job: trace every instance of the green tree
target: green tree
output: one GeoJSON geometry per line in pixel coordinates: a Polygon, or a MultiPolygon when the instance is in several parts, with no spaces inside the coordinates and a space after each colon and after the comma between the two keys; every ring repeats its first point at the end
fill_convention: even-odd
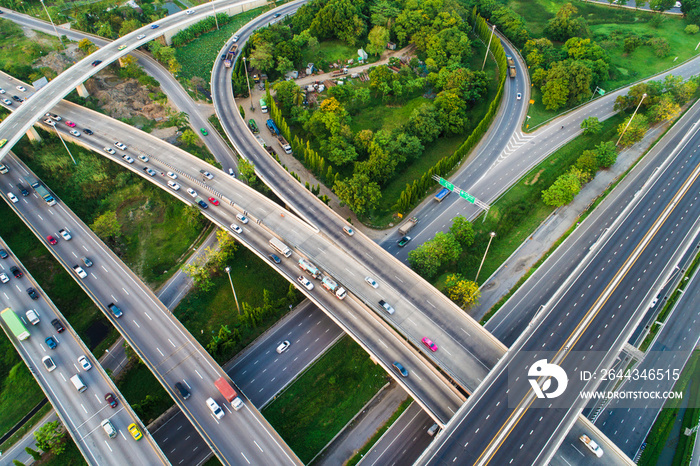
{"type": "Polygon", "coordinates": [[[674,7],[676,0],[649,0],[649,5],[650,9],[656,11],[660,12],[668,10],[674,7]]]}
{"type": "Polygon", "coordinates": [[[438,122],[438,113],[434,105],[426,103],[412,112],[408,122],[408,131],[419,138],[422,143],[426,144],[431,142],[437,138],[441,132],[441,128],[438,122]]]}
{"type": "Polygon", "coordinates": [[[600,165],[599,161],[596,155],[596,151],[590,150],[586,150],[581,153],[575,164],[575,167],[582,171],[590,174],[594,174],[597,170],[600,165]]]}
{"type": "Polygon", "coordinates": [[[276,70],[282,77],[289,71],[294,69],[294,63],[288,57],[284,56],[278,56],[277,59],[277,65],[276,70]]]}
{"type": "Polygon", "coordinates": [[[304,91],[292,80],[288,81],[281,81],[277,82],[273,85],[273,89],[275,92],[276,99],[284,114],[289,115],[293,107],[301,105],[304,99],[304,91]]]}
{"type": "Polygon", "coordinates": [[[671,121],[680,113],[681,109],[679,105],[674,101],[673,97],[670,93],[666,93],[659,99],[657,104],[652,108],[653,120],[656,122],[660,122],[666,120],[671,121]]]}
{"type": "Polygon", "coordinates": [[[583,135],[590,135],[599,134],[602,130],[602,124],[597,117],[589,117],[582,121],[580,126],[583,131],[583,135]]]}
{"type": "Polygon", "coordinates": [[[457,135],[463,133],[468,122],[466,103],[460,97],[456,91],[452,90],[439,92],[435,100],[435,107],[437,110],[438,119],[440,126],[445,133],[457,135]]]}
{"type": "Polygon", "coordinates": [[[182,134],[180,138],[182,142],[188,145],[196,145],[199,139],[197,135],[190,129],[186,129],[182,134]]]}
{"type": "Polygon", "coordinates": [[[41,458],[41,454],[35,450],[29,447],[25,447],[25,452],[31,456],[34,461],[39,461],[41,458]]]}
{"type": "Polygon", "coordinates": [[[648,129],[648,121],[646,116],[638,113],[633,119],[625,132],[625,127],[630,120],[630,116],[622,123],[619,125],[617,130],[618,134],[624,134],[619,142],[623,146],[629,146],[641,140],[648,129]]]}
{"type": "Polygon", "coordinates": [[[84,52],[86,54],[92,53],[90,52],[95,49],[95,45],[88,39],[84,38],[80,40],[78,44],[78,48],[84,52]]]}
{"type": "Polygon", "coordinates": [[[446,264],[456,261],[462,250],[460,245],[451,233],[438,232],[433,239],[427,241],[409,253],[408,257],[409,263],[414,270],[422,276],[426,278],[431,278],[436,275],[440,267],[446,264]]]}
{"type": "Polygon", "coordinates": [[[197,260],[186,264],[182,267],[182,271],[190,277],[193,281],[194,285],[202,291],[206,292],[212,289],[214,285],[211,275],[211,271],[207,265],[200,260],[197,260]]]}
{"type": "Polygon", "coordinates": [[[141,23],[135,19],[129,19],[122,22],[119,32],[119,35],[122,36],[126,35],[132,32],[141,27],[141,23]]]}
{"type": "Polygon", "coordinates": [[[638,36],[634,34],[625,37],[623,48],[624,52],[628,54],[633,52],[637,48],[643,44],[642,39],[638,36]]]}
{"type": "Polygon", "coordinates": [[[389,31],[386,27],[379,25],[372,27],[369,33],[368,38],[369,44],[365,47],[368,54],[379,55],[385,49],[387,44],[389,41],[389,31]]]}
{"type": "Polygon", "coordinates": [[[97,217],[90,227],[97,236],[106,241],[106,240],[115,238],[120,234],[121,226],[117,218],[116,211],[109,210],[97,217]]]}
{"type": "Polygon", "coordinates": [[[559,207],[567,204],[571,202],[575,196],[581,190],[580,178],[574,170],[570,170],[570,171],[558,177],[550,187],[542,192],[543,196],[542,197],[544,203],[551,206],[559,207]]]}
{"type": "Polygon", "coordinates": [[[61,424],[60,421],[55,421],[46,423],[34,432],[37,447],[45,452],[50,452],[59,457],[65,449],[65,433],[61,424]]]}
{"type": "Polygon", "coordinates": [[[181,71],[182,67],[181,65],[176,58],[173,58],[168,61],[168,68],[170,73],[174,75],[176,75],[181,71]]]}
{"type": "Polygon", "coordinates": [[[587,25],[584,19],[580,17],[574,18],[574,15],[579,12],[571,3],[567,3],[560,8],[557,12],[555,18],[550,19],[545,29],[545,34],[553,40],[560,41],[564,41],[572,37],[579,36],[585,36],[589,35],[587,25]]]}
{"type": "Polygon", "coordinates": [[[195,93],[195,98],[197,98],[199,89],[205,89],[206,83],[206,81],[202,78],[198,76],[193,76],[190,80],[190,86],[192,86],[193,90],[195,93]]]}
{"type": "Polygon", "coordinates": [[[611,141],[605,141],[607,142],[602,142],[595,147],[595,152],[599,167],[607,168],[611,166],[616,162],[617,154],[617,150],[615,144],[611,141]]]}
{"type": "Polygon", "coordinates": [[[454,217],[453,222],[450,228],[450,232],[461,246],[464,248],[470,247],[473,243],[475,235],[472,224],[464,216],[460,215],[454,217]]]}
{"type": "Polygon", "coordinates": [[[355,173],[352,178],[343,180],[336,180],[333,190],[337,195],[342,205],[346,205],[358,215],[363,215],[367,214],[378,205],[378,203],[381,198],[381,191],[377,182],[371,182],[368,176],[364,174],[359,174],[355,173]]]}
{"type": "Polygon", "coordinates": [[[649,43],[652,47],[656,56],[660,58],[667,57],[670,53],[670,47],[669,43],[666,38],[660,37],[655,37],[650,40],[649,43]]]}
{"type": "Polygon", "coordinates": [[[174,113],[170,113],[168,118],[171,125],[178,128],[182,128],[188,126],[189,120],[189,115],[185,112],[178,112],[174,113]]]}
{"type": "Polygon", "coordinates": [[[360,17],[360,11],[356,3],[349,0],[329,0],[320,10],[316,15],[309,28],[312,35],[321,39],[336,38],[345,43],[353,46],[358,38],[365,34],[365,23],[360,17]]]}

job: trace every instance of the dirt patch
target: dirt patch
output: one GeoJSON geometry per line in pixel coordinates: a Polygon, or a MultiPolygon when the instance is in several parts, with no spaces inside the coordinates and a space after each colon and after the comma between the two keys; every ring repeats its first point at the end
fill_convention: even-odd
{"type": "Polygon", "coordinates": [[[531,181],[523,183],[526,185],[533,185],[538,182],[539,177],[544,170],[543,169],[536,173],[532,180],[531,181]]]}
{"type": "Polygon", "coordinates": [[[91,96],[97,99],[99,107],[106,111],[108,115],[114,118],[131,118],[140,116],[153,120],[164,119],[168,112],[167,108],[153,101],[149,95],[150,91],[147,87],[142,85],[135,79],[122,80],[117,76],[106,71],[102,72],[85,82],[85,86],[91,96]]]}
{"type": "MultiPolygon", "coordinates": [[[[69,43],[65,50],[49,52],[47,55],[40,58],[36,61],[36,66],[50,68],[58,74],[62,73],[63,71],[72,66],[78,61],[85,57],[75,43],[69,43]]],[[[50,42],[44,41],[35,34],[33,38],[35,40],[43,45],[50,45],[50,42]]],[[[25,29],[25,35],[29,36],[25,29]]]]}

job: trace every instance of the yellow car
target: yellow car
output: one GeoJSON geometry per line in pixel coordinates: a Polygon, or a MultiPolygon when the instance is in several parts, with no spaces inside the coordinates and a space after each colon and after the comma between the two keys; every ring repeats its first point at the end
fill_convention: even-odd
{"type": "Polygon", "coordinates": [[[0,140],[0,148],[1,148],[7,143],[7,139],[4,139],[0,140]]]}
{"type": "Polygon", "coordinates": [[[125,44],[123,44],[119,46],[118,49],[119,51],[120,49],[120,51],[125,49],[128,46],[125,44]]]}
{"type": "Polygon", "coordinates": [[[137,441],[141,439],[143,435],[142,434],[135,423],[133,423],[128,426],[129,433],[130,432],[133,437],[137,441]]]}

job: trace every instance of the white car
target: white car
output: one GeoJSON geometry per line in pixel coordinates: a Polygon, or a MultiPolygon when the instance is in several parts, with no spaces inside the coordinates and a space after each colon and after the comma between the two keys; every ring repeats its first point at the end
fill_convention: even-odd
{"type": "Polygon", "coordinates": [[[187,191],[188,194],[194,198],[196,198],[198,194],[197,193],[194,189],[190,188],[188,188],[187,191]]]}
{"type": "Polygon", "coordinates": [[[177,174],[174,173],[170,171],[168,171],[167,174],[168,177],[174,180],[178,178],[177,174]]]}
{"type": "Polygon", "coordinates": [[[4,89],[0,88],[0,94],[5,94],[6,92],[4,89]]]}
{"type": "Polygon", "coordinates": [[[90,370],[92,367],[92,366],[85,356],[80,356],[78,359],[78,361],[82,368],[86,371],[90,370]]]}
{"type": "Polygon", "coordinates": [[[73,268],[77,275],[81,278],[87,278],[87,274],[80,266],[76,265],[72,267],[73,268]]]}
{"type": "Polygon", "coordinates": [[[228,171],[229,175],[235,178],[236,176],[235,172],[234,172],[233,168],[229,168],[228,171]]]}
{"type": "Polygon", "coordinates": [[[234,35],[232,39],[232,42],[236,43],[239,39],[239,36],[238,35],[234,35]]]}
{"type": "Polygon", "coordinates": [[[108,147],[104,147],[106,148],[103,148],[105,152],[112,154],[110,155],[115,155],[116,153],[117,152],[113,149],[108,147]]]}
{"type": "Polygon", "coordinates": [[[136,37],[137,40],[141,40],[145,38],[146,36],[145,34],[141,34],[136,37]]]}
{"type": "Polygon", "coordinates": [[[48,125],[53,126],[57,125],[56,124],[55,121],[49,118],[46,118],[46,119],[42,121],[48,125]]]}
{"type": "Polygon", "coordinates": [[[247,217],[241,214],[237,214],[236,217],[236,218],[244,224],[247,224],[249,221],[247,217]]]}
{"type": "Polygon", "coordinates": [[[241,227],[235,224],[231,224],[230,227],[233,231],[239,234],[242,234],[243,231],[241,227]]]}
{"type": "Polygon", "coordinates": [[[149,160],[150,159],[146,156],[144,155],[140,155],[138,156],[139,160],[140,160],[144,162],[148,162],[149,160]]]}
{"type": "Polygon", "coordinates": [[[206,177],[206,178],[210,180],[214,178],[214,176],[209,172],[204,170],[200,170],[200,173],[206,177]]]}
{"type": "Polygon", "coordinates": [[[9,279],[8,275],[4,273],[0,273],[0,282],[4,283],[8,283],[10,279],[9,279]]]}
{"type": "Polygon", "coordinates": [[[218,404],[213,398],[208,398],[206,401],[207,405],[216,419],[220,419],[224,417],[225,413],[218,404]]]}
{"type": "Polygon", "coordinates": [[[367,276],[366,278],[365,276],[365,282],[369,284],[371,286],[376,289],[378,288],[378,283],[371,277],[367,276]]]}
{"type": "Polygon", "coordinates": [[[284,352],[289,348],[290,344],[290,342],[286,340],[285,340],[277,346],[276,351],[279,355],[280,354],[284,352]]]}
{"type": "Polygon", "coordinates": [[[9,198],[13,203],[17,203],[18,202],[18,198],[12,193],[11,192],[7,194],[9,198]]]}
{"type": "Polygon", "coordinates": [[[134,159],[127,155],[124,155],[123,158],[127,163],[132,164],[134,163],[134,159]]]}
{"type": "Polygon", "coordinates": [[[596,457],[601,458],[604,453],[601,447],[592,439],[588,435],[584,434],[579,437],[581,442],[585,444],[588,448],[596,457]]]}
{"type": "Polygon", "coordinates": [[[47,371],[49,372],[53,371],[56,367],[56,365],[52,359],[48,356],[44,356],[42,360],[42,362],[44,365],[47,371]]]}
{"type": "Polygon", "coordinates": [[[522,94],[521,93],[517,93],[516,98],[517,100],[521,100],[522,96],[522,94]]]}
{"type": "Polygon", "coordinates": [[[2,98],[2,102],[7,105],[9,106],[12,105],[12,101],[8,100],[10,99],[5,98],[3,100],[2,98]]]}
{"type": "Polygon", "coordinates": [[[80,137],[81,135],[82,134],[78,131],[74,129],[72,130],[70,130],[70,134],[71,134],[76,137],[80,137]]]}
{"type": "Polygon", "coordinates": [[[180,189],[180,185],[177,183],[173,181],[168,181],[168,186],[174,190],[176,191],[180,189]]]}
{"type": "Polygon", "coordinates": [[[190,15],[196,12],[193,10],[187,10],[186,13],[186,15],[190,15]]]}
{"type": "Polygon", "coordinates": [[[127,146],[120,142],[115,142],[114,145],[118,148],[122,150],[127,150],[127,146]]]}
{"type": "Polygon", "coordinates": [[[71,234],[70,234],[69,230],[65,229],[60,229],[58,232],[63,239],[67,241],[71,240],[72,238],[71,234]]]}
{"type": "Polygon", "coordinates": [[[156,174],[156,172],[150,168],[146,167],[144,167],[144,171],[149,175],[151,176],[155,176],[156,174]]]}
{"type": "Polygon", "coordinates": [[[25,86],[19,85],[15,87],[17,88],[16,89],[22,92],[25,92],[26,90],[25,86]]]}
{"type": "Polygon", "coordinates": [[[308,279],[302,276],[298,276],[297,281],[305,287],[309,291],[313,290],[314,286],[308,279]]]}

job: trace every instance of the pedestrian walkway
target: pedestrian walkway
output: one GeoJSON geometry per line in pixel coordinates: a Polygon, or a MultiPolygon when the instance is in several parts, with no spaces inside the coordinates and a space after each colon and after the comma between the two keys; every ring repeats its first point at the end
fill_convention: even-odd
{"type": "Polygon", "coordinates": [[[609,169],[599,171],[593,180],[587,183],[571,203],[555,210],[537,229],[481,286],[481,296],[478,305],[468,310],[469,315],[478,321],[483,318],[494,305],[514,287],[518,282],[553,245],[560,238],[578,221],[581,215],[597,198],[635,163],[669,127],[670,122],[655,127],[648,131],[643,140],[618,154],[617,162],[609,169]]]}

